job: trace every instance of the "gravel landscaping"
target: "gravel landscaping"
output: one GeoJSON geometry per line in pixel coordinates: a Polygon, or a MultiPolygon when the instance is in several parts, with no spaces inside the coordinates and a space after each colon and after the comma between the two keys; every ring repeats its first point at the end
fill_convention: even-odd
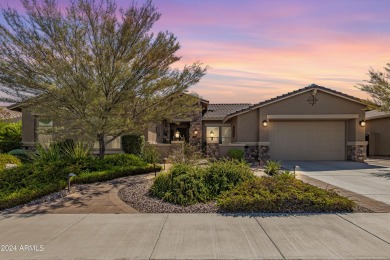
{"type": "MultiPolygon", "coordinates": [[[[119,190],[118,194],[119,198],[137,210],[141,213],[210,213],[223,212],[216,206],[216,202],[211,202],[206,204],[200,203],[186,207],[174,204],[160,200],[149,195],[149,189],[153,183],[153,179],[140,179],[136,181],[131,183],[127,186],[119,190]]],[[[370,210],[357,205],[352,212],[359,213],[374,213],[370,210]]]]}
{"type": "Polygon", "coordinates": [[[124,201],[137,210],[142,213],[214,213],[218,212],[218,208],[215,202],[211,202],[206,204],[200,203],[193,205],[185,207],[162,201],[162,200],[151,197],[148,193],[153,182],[152,178],[148,180],[140,180],[136,182],[129,184],[130,185],[119,190],[118,196],[124,201]]]}

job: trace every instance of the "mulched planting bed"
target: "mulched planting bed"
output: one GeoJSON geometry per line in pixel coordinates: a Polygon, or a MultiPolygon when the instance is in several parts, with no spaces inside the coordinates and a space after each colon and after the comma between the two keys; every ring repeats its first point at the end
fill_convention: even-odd
{"type": "MultiPolygon", "coordinates": [[[[149,189],[153,183],[153,179],[148,180],[139,180],[130,184],[118,191],[118,195],[122,200],[137,210],[141,213],[218,213],[216,212],[223,213],[223,211],[219,209],[214,201],[206,204],[204,203],[200,203],[186,207],[174,204],[160,200],[149,195],[149,189]]],[[[352,212],[359,213],[374,213],[370,210],[357,205],[352,212]]]]}

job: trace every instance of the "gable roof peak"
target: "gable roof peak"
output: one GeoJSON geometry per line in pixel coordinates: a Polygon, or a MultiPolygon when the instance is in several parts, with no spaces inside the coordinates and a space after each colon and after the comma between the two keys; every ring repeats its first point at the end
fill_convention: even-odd
{"type": "Polygon", "coordinates": [[[292,91],[282,95],[277,96],[273,98],[262,101],[256,104],[254,104],[248,107],[231,113],[227,115],[224,119],[225,122],[230,118],[235,116],[236,115],[240,114],[245,113],[254,109],[271,104],[272,103],[277,102],[296,95],[307,92],[313,89],[317,89],[330,94],[335,95],[340,97],[357,103],[364,104],[361,99],[355,97],[335,90],[322,86],[313,83],[303,88],[292,91]]]}

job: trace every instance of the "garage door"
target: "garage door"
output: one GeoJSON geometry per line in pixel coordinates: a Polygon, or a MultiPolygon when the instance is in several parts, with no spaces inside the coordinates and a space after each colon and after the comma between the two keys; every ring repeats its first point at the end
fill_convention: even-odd
{"type": "Polygon", "coordinates": [[[278,160],[345,160],[345,123],[342,121],[296,121],[292,122],[270,122],[270,153],[271,159],[278,160]]]}

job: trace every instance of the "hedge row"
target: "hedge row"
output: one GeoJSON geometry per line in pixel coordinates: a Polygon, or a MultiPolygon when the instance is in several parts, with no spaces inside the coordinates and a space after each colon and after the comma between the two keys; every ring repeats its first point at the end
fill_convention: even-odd
{"type": "MultiPolygon", "coordinates": [[[[59,191],[66,187],[68,173],[74,173],[77,175],[71,179],[73,183],[87,183],[105,181],[117,178],[133,175],[146,173],[155,171],[153,165],[147,164],[138,157],[133,155],[122,155],[111,155],[107,156],[102,160],[92,157],[79,160],[62,160],[48,164],[39,163],[33,164],[26,164],[16,168],[0,171],[0,210],[26,203],[39,198],[50,193],[59,191]]],[[[161,167],[157,166],[156,169],[161,171],[161,167]]]]}

